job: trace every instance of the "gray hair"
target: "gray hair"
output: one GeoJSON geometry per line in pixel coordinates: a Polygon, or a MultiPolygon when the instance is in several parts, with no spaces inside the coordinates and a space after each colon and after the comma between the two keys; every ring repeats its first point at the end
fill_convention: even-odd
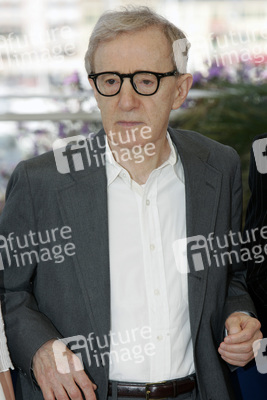
{"type": "Polygon", "coordinates": [[[179,73],[185,73],[188,56],[188,51],[190,47],[190,44],[187,40],[184,32],[166,19],[150,9],[150,8],[143,6],[138,7],[132,6],[122,7],[121,11],[110,10],[101,15],[96,24],[92,32],[89,42],[88,49],[85,55],[85,67],[88,74],[93,73],[95,52],[99,44],[113,39],[121,33],[141,31],[149,27],[156,26],[160,28],[166,36],[173,49],[172,61],[176,66],[179,73]],[[184,61],[181,63],[181,59],[184,61]]]}

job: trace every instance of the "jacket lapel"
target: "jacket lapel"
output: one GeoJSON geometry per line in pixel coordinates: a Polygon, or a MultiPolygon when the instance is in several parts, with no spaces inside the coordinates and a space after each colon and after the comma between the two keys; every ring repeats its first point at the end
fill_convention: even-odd
{"type": "MultiPolygon", "coordinates": [[[[108,231],[107,196],[107,186],[105,165],[98,163],[95,166],[92,160],[92,165],[88,168],[81,171],[73,171],[64,177],[66,184],[58,190],[58,197],[59,207],[64,223],[72,228],[72,235],[73,241],[76,247],[76,253],[73,259],[77,274],[81,290],[81,296],[83,296],[85,304],[95,335],[101,338],[108,334],[110,330],[110,285],[109,262],[108,231]]],[[[99,157],[106,149],[98,149],[99,157]]]]}
{"type": "MultiPolygon", "coordinates": [[[[183,165],[185,177],[186,205],[186,214],[187,238],[195,243],[198,238],[204,237],[204,242],[210,233],[214,232],[221,187],[222,174],[208,163],[209,150],[201,144],[197,144],[191,140],[187,132],[179,131],[178,133],[169,128],[169,131],[176,146],[183,165]]],[[[208,266],[201,270],[196,270],[191,257],[188,257],[189,266],[188,283],[189,309],[192,338],[195,343],[201,316],[203,307],[206,288],[208,271],[208,266]]],[[[201,255],[201,248],[199,251],[201,255]]]]}

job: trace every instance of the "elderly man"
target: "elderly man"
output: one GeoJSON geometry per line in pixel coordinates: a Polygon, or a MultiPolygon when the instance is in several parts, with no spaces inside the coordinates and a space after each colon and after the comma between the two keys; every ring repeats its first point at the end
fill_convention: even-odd
{"type": "Polygon", "coordinates": [[[45,400],[131,398],[165,398],[215,400],[235,399],[228,378],[231,365],[243,366],[253,358],[252,343],[262,337],[252,302],[246,291],[244,268],[240,262],[229,260],[219,268],[216,262],[215,238],[230,231],[235,233],[240,229],[241,206],[241,190],[239,160],[234,150],[205,138],[198,133],[174,130],[168,127],[169,114],[184,102],[192,83],[192,76],[185,71],[188,44],[183,33],[168,21],[146,8],[140,8],[106,13],[100,18],[92,34],[86,56],[87,73],[100,110],[104,129],[87,140],[87,165],[85,161],[84,142],[71,139],[63,152],[59,149],[36,158],[22,163],[16,168],[7,189],[7,202],[1,220],[1,232],[9,244],[20,248],[8,258],[2,255],[8,266],[3,273],[6,331],[13,362],[20,369],[17,399],[45,400]],[[52,257],[42,246],[49,241],[65,247],[64,262],[52,257]],[[38,261],[19,264],[19,250],[26,247],[31,251],[38,249],[38,261]],[[83,363],[72,353],[78,351],[83,363]]]}

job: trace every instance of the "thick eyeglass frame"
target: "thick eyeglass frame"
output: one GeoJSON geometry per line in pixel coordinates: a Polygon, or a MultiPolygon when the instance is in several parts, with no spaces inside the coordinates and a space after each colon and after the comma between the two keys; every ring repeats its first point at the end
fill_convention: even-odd
{"type": "Polygon", "coordinates": [[[96,88],[99,94],[106,97],[111,97],[117,95],[120,91],[125,77],[126,78],[130,78],[130,81],[135,92],[143,96],[149,96],[154,95],[157,91],[159,87],[161,78],[179,75],[179,73],[176,69],[172,71],[164,73],[160,73],[148,71],[137,71],[131,74],[121,74],[117,72],[111,71],[109,71],[105,72],[88,74],[88,78],[93,80],[96,88]],[[119,76],[120,80],[120,85],[119,89],[116,93],[109,95],[103,94],[99,89],[97,85],[97,77],[105,74],[111,74],[119,76]],[[145,73],[152,74],[157,77],[157,86],[154,92],[150,94],[146,94],[140,93],[134,83],[134,76],[141,73],[145,73]]]}

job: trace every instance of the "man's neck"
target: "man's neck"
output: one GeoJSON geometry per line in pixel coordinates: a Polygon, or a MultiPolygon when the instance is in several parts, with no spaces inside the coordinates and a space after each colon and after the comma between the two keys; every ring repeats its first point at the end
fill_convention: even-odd
{"type": "Polygon", "coordinates": [[[125,149],[120,149],[124,151],[118,151],[118,147],[114,147],[109,141],[109,145],[115,159],[122,167],[128,171],[132,179],[139,184],[145,184],[149,176],[153,170],[157,168],[165,162],[168,158],[170,154],[170,146],[166,135],[165,137],[158,141],[154,143],[153,153],[150,148],[150,152],[146,151],[146,146],[142,147],[142,153],[137,156],[133,149],[127,149],[127,155],[125,158],[125,149]]]}

